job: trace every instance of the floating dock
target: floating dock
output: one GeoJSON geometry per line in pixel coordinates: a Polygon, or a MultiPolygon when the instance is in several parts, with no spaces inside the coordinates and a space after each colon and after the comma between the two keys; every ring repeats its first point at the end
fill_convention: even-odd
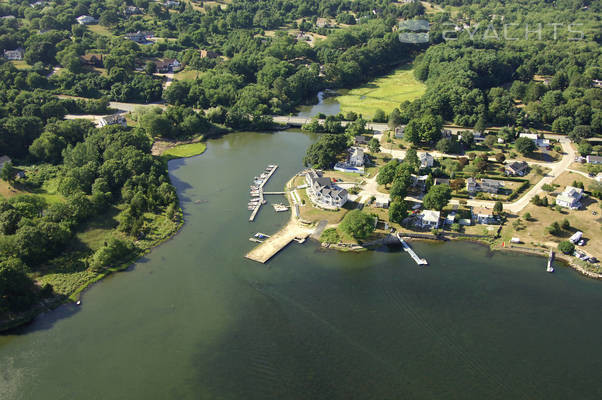
{"type": "Polygon", "coordinates": [[[265,203],[264,198],[263,186],[267,183],[273,174],[274,174],[278,167],[278,165],[267,166],[270,170],[268,174],[262,181],[257,188],[256,191],[259,197],[259,201],[252,211],[252,213],[249,219],[250,222],[253,222],[262,205],[265,203]]]}
{"type": "Polygon", "coordinates": [[[399,233],[398,232],[397,237],[401,244],[405,252],[407,252],[415,262],[419,265],[428,265],[428,264],[427,260],[418,256],[405,240],[401,237],[399,233]]]}
{"type": "Polygon", "coordinates": [[[552,249],[550,249],[549,257],[548,258],[547,267],[546,271],[550,273],[554,272],[554,269],[552,265],[554,258],[554,253],[552,249]]]}

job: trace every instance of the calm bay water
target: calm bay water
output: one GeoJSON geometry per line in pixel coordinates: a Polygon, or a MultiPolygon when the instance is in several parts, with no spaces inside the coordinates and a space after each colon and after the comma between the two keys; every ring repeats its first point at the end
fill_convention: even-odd
{"type": "Polygon", "coordinates": [[[246,206],[249,181],[269,163],[281,165],[266,190],[279,190],[300,167],[304,151],[314,138],[299,132],[233,134],[210,142],[204,156],[170,162],[172,178],[179,191],[187,223],[179,234],[123,273],[107,278],[85,293],[82,307],[68,305],[42,316],[21,332],[0,337],[0,399],[505,399],[602,399],[602,318],[599,311],[602,300],[602,283],[586,279],[559,265],[553,275],[545,272],[545,259],[527,256],[489,253],[482,247],[468,243],[412,243],[419,254],[428,258],[431,265],[420,269],[399,248],[351,255],[321,250],[315,243],[293,244],[265,266],[242,258],[253,245],[247,238],[254,232],[274,233],[289,217],[264,206],[256,223],[249,224],[246,206]]]}

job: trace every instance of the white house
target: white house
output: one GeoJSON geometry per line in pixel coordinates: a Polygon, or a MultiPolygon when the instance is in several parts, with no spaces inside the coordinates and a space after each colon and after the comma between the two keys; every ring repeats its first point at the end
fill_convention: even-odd
{"type": "Polygon", "coordinates": [[[79,24],[84,25],[93,24],[97,22],[97,21],[94,17],[86,15],[83,15],[76,18],[76,19],[79,24]]]}
{"type": "Polygon", "coordinates": [[[520,132],[519,137],[524,137],[533,140],[538,148],[548,148],[550,145],[550,140],[546,139],[539,138],[537,134],[531,133],[521,133],[520,132]]]}
{"type": "Polygon", "coordinates": [[[471,177],[466,180],[466,189],[468,193],[473,194],[479,191],[482,192],[486,192],[494,194],[498,193],[499,189],[503,186],[501,182],[497,180],[489,179],[482,179],[479,183],[475,179],[471,177]]]}
{"type": "Polygon", "coordinates": [[[362,148],[358,147],[352,147],[351,149],[351,153],[349,159],[349,164],[354,167],[363,167],[364,165],[364,152],[362,148]]]}
{"type": "Polygon", "coordinates": [[[440,221],[441,215],[440,211],[428,210],[423,210],[418,216],[417,225],[422,228],[435,229],[439,227],[439,223],[440,221]]]}
{"type": "Polygon", "coordinates": [[[422,153],[424,154],[420,154],[418,158],[419,158],[421,164],[421,168],[423,168],[432,167],[434,162],[434,157],[428,153],[422,153]]]}
{"type": "Polygon", "coordinates": [[[485,208],[481,207],[476,207],[472,209],[472,216],[475,223],[480,224],[493,224],[497,222],[497,220],[494,215],[492,209],[485,208]]]}
{"type": "Polygon", "coordinates": [[[322,176],[322,174],[312,169],[311,169],[305,173],[305,179],[307,183],[307,193],[311,201],[318,206],[325,208],[340,208],[347,202],[348,194],[346,190],[334,185],[330,179],[322,176]]]}
{"type": "Polygon", "coordinates": [[[24,51],[22,48],[18,48],[14,50],[4,50],[3,54],[5,59],[10,60],[22,60],[24,55],[24,51]]]}
{"type": "Polygon", "coordinates": [[[182,67],[182,64],[176,59],[167,59],[155,62],[157,71],[158,72],[162,73],[175,72],[179,71],[182,67]]]}
{"type": "Polygon", "coordinates": [[[580,201],[583,195],[583,189],[577,188],[571,186],[567,186],[563,192],[557,196],[556,200],[556,204],[562,207],[566,207],[572,209],[578,209],[582,206],[580,201]]]}
{"type": "Polygon", "coordinates": [[[466,189],[468,193],[474,193],[477,191],[478,187],[477,181],[473,178],[471,177],[466,180],[466,189]]]}
{"type": "Polygon", "coordinates": [[[589,155],[587,156],[586,157],[586,162],[590,164],[602,164],[602,156],[597,156],[589,155]]]}
{"type": "Polygon", "coordinates": [[[120,114],[115,114],[111,115],[105,116],[101,118],[100,119],[97,126],[102,127],[110,125],[120,125],[124,127],[128,126],[127,125],[127,122],[124,116],[120,114]]]}

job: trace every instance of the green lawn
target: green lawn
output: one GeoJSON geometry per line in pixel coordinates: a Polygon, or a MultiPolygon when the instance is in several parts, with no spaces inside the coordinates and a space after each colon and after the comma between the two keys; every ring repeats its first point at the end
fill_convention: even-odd
{"type": "Polygon", "coordinates": [[[23,60],[11,60],[10,63],[11,63],[19,70],[28,70],[32,67],[23,60]]]}
{"type": "Polygon", "coordinates": [[[195,80],[199,74],[201,72],[196,70],[186,68],[186,69],[183,70],[174,74],[174,79],[177,80],[195,80]]]}
{"type": "Polygon", "coordinates": [[[97,34],[104,36],[111,37],[115,37],[108,28],[102,25],[87,25],[88,30],[97,34]]]}
{"type": "Polygon", "coordinates": [[[389,113],[402,102],[406,100],[412,100],[420,97],[425,92],[426,86],[414,78],[413,70],[407,65],[396,70],[392,74],[381,77],[369,82],[358,88],[350,90],[345,94],[337,97],[337,101],[341,104],[341,112],[345,113],[351,111],[362,114],[366,118],[371,118],[378,107],[387,113],[389,113]]]}
{"type": "Polygon", "coordinates": [[[202,154],[206,149],[207,145],[203,142],[196,142],[198,143],[185,144],[176,146],[169,149],[164,152],[162,156],[166,156],[169,158],[180,158],[189,157],[202,154]]]}

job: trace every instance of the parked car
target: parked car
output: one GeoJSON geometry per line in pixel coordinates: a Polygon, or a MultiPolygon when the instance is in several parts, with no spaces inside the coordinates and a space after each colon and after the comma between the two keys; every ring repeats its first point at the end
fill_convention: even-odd
{"type": "Polygon", "coordinates": [[[588,262],[594,264],[592,263],[596,263],[599,261],[594,257],[590,257],[588,261],[588,262]]]}
{"type": "Polygon", "coordinates": [[[582,239],[576,244],[580,246],[581,246],[585,245],[585,241],[582,239]]]}

